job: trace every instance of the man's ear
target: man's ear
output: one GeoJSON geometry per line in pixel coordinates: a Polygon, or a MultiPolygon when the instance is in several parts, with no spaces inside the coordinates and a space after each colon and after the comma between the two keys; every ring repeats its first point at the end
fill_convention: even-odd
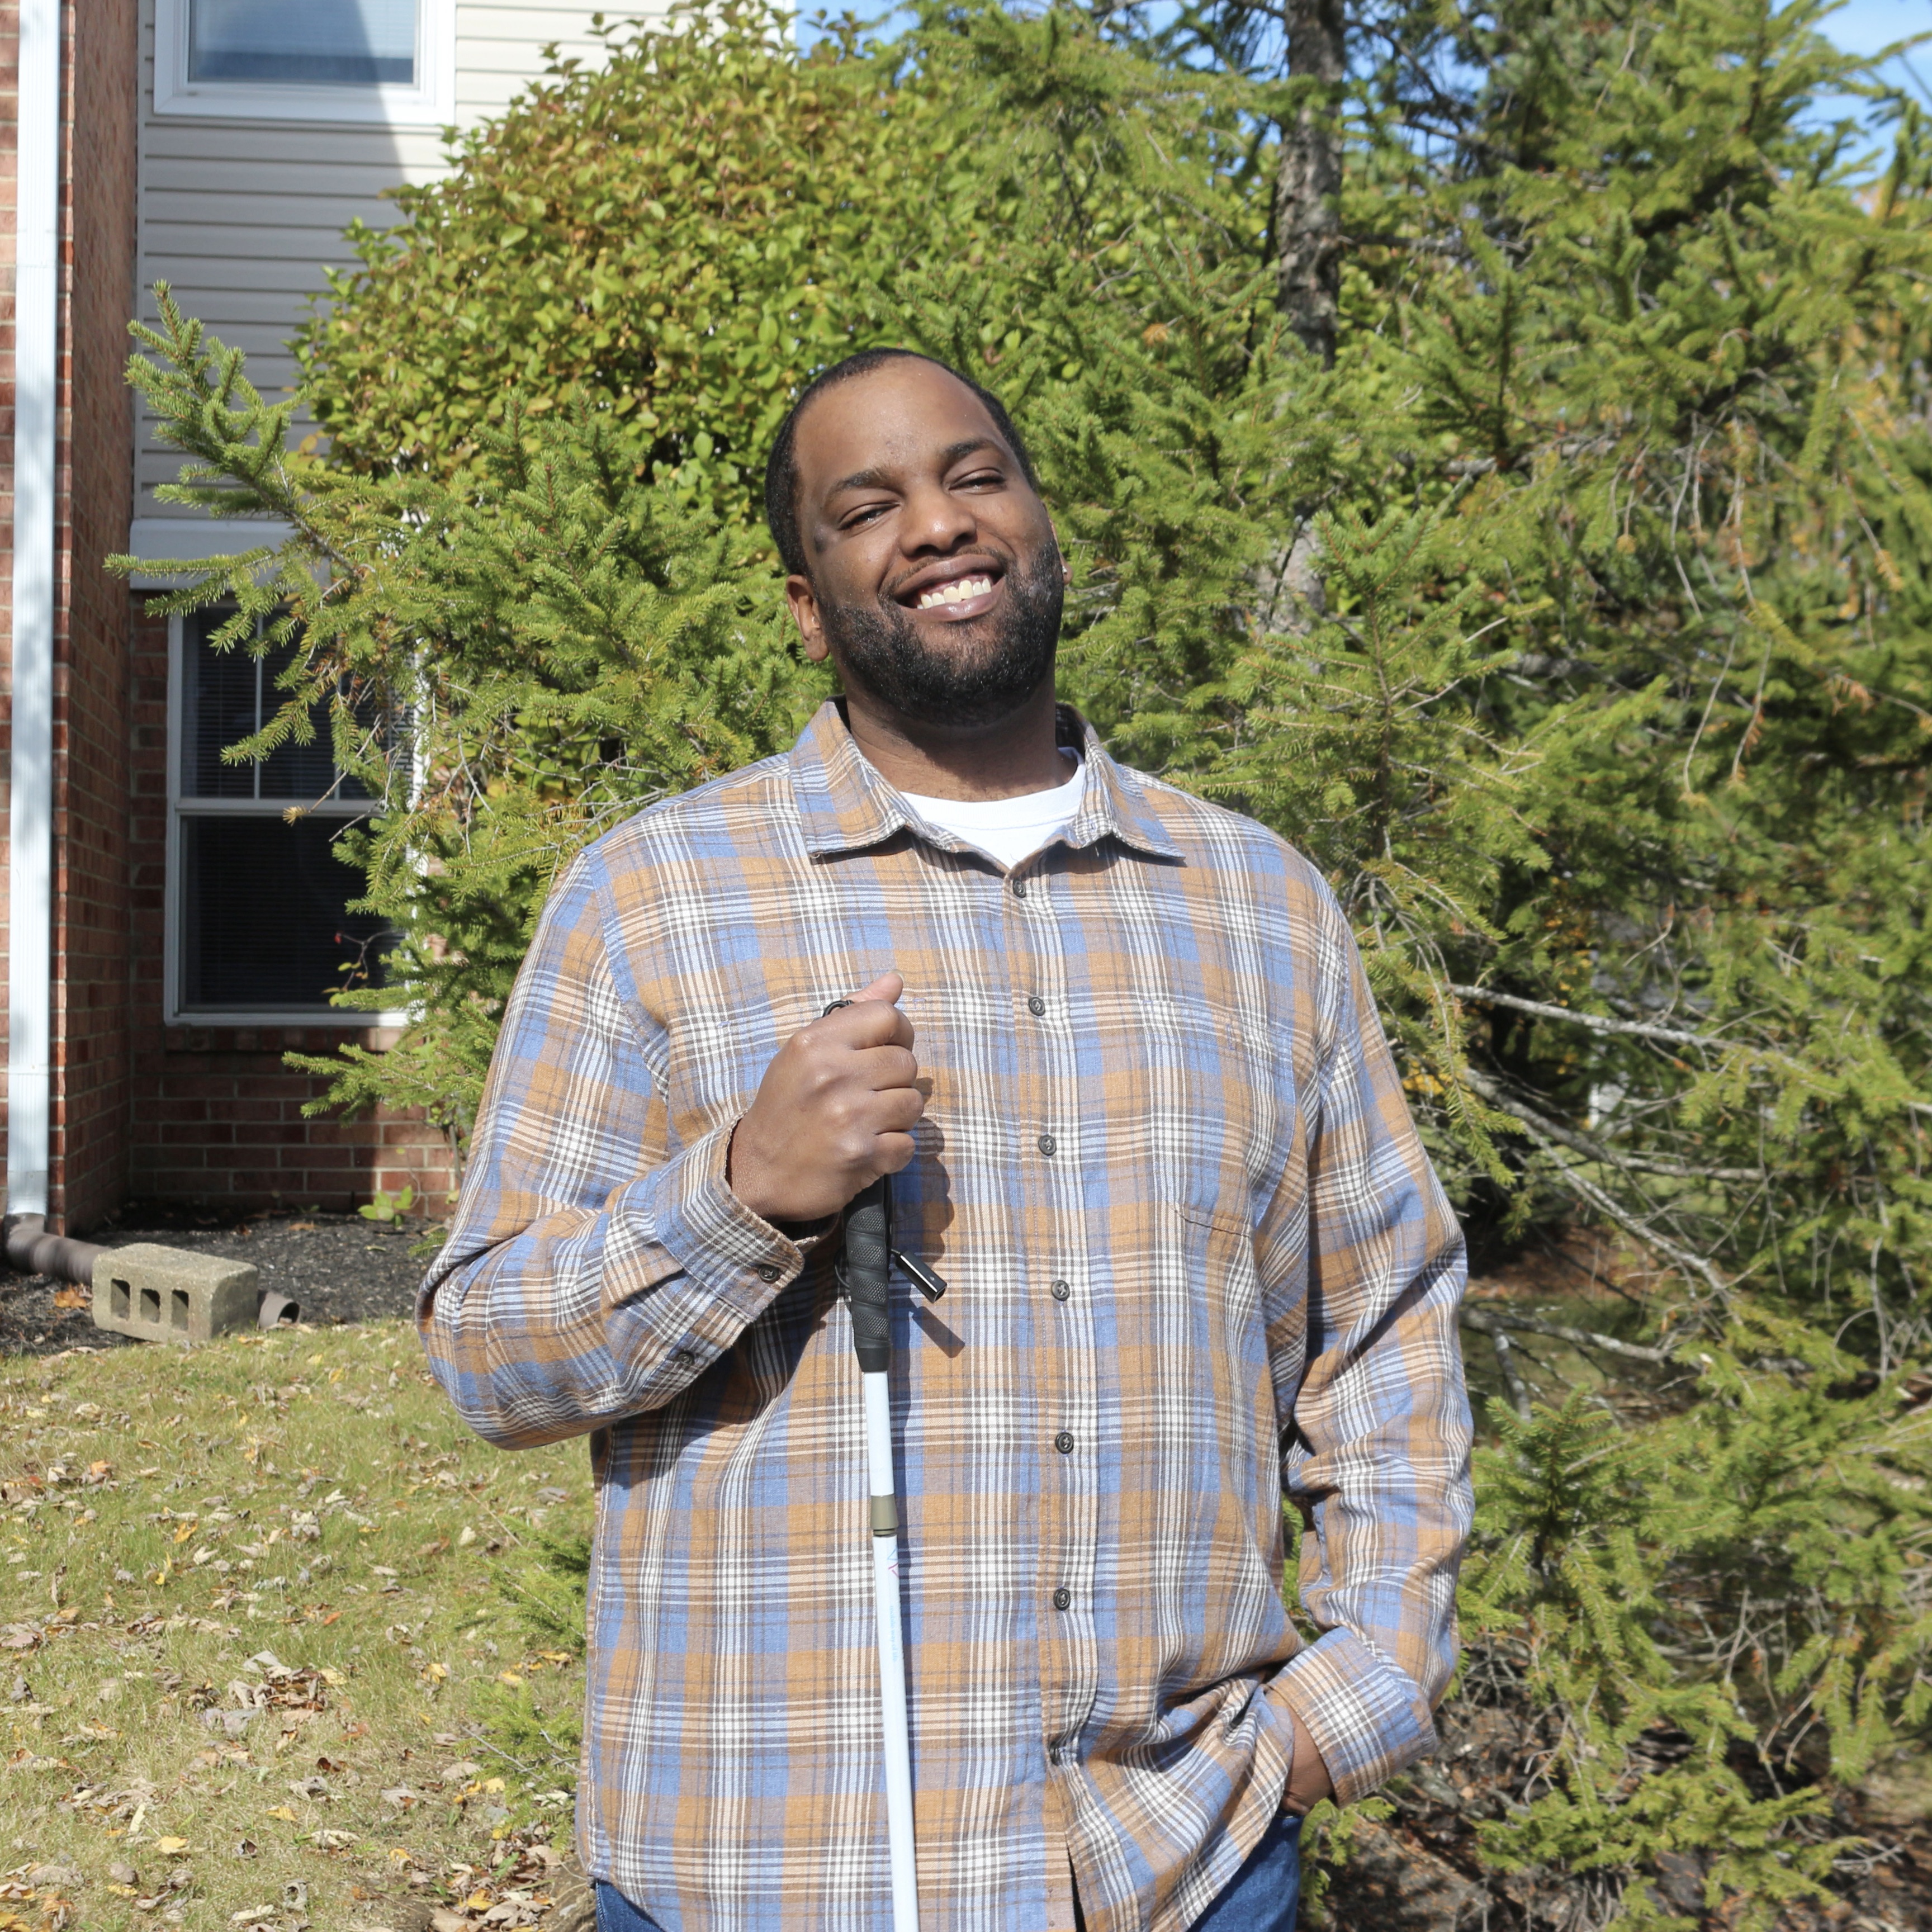
{"type": "Polygon", "coordinates": [[[1061,542],[1056,523],[1049,511],[1047,515],[1056,550],[1061,558],[1064,583],[1070,586],[1071,577],[1070,564],[1066,559],[1064,548],[1061,542]]]}
{"type": "Polygon", "coordinates": [[[815,596],[808,578],[795,573],[788,577],[784,589],[788,602],[799,630],[806,656],[812,663],[822,663],[829,655],[829,646],[818,611],[815,596]]]}

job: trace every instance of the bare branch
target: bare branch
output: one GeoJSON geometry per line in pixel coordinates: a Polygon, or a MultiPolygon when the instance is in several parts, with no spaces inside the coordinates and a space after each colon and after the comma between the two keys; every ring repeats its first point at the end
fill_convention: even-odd
{"type": "Polygon", "coordinates": [[[1727,1294],[1725,1283],[1711,1263],[1671,1240],[1552,1151],[1556,1144],[1529,1121],[1522,1122],[1526,1132],[1552,1154],[1552,1161],[1568,1186],[1590,1204],[1675,1267],[1700,1279],[1720,1298],[1727,1294]]]}
{"type": "Polygon", "coordinates": [[[1671,1351],[1630,1343],[1594,1331],[1580,1329],[1530,1315],[1502,1312],[1464,1304],[1458,1313],[1462,1324],[1494,1337],[1507,1329],[1515,1329],[1566,1341],[1576,1346],[1596,1348],[1654,1364],[1668,1364],[1675,1359],[1671,1351]]]}
{"type": "Polygon", "coordinates": [[[1497,1364],[1512,1403],[1520,1419],[1527,1423],[1532,1419],[1531,1400],[1528,1389],[1516,1368],[1513,1358],[1513,1346],[1506,1332],[1498,1328],[1484,1330],[1491,1336],[1497,1364]]]}
{"type": "MultiPolygon", "coordinates": [[[[1576,1010],[1481,988],[1451,984],[1448,989],[1460,998],[1564,1022],[1603,1034],[1632,1036],[1719,1052],[1733,1051],[1744,1045],[1679,1030],[1581,1012],[1576,1010]]],[[[1784,1054],[1767,1052],[1767,1057],[1785,1059],[1784,1054]]]]}
{"type": "Polygon", "coordinates": [[[1484,1100],[1516,1114],[1554,1141],[1591,1160],[1629,1172],[1654,1174],[1674,1178],[1757,1183],[1766,1178],[1761,1169],[1703,1167],[1644,1156],[1630,1156],[1530,1109],[1478,1069],[1465,1066],[1465,1078],[1484,1100]]]}
{"type": "Polygon", "coordinates": [[[1516,1102],[1503,1096],[1493,1084],[1475,1070],[1465,1067],[1463,1077],[1479,1095],[1507,1109],[1515,1117],[1526,1136],[1543,1148],[1565,1182],[1580,1198],[1680,1270],[1694,1275],[1720,1298],[1726,1293],[1725,1283],[1710,1263],[1657,1232],[1647,1221],[1592,1180],[1556,1151],[1569,1141],[1579,1138],[1516,1102]]]}

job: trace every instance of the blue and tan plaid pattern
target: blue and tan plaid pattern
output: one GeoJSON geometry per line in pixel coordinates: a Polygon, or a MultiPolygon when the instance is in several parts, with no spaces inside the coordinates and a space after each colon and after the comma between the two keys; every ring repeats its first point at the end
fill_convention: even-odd
{"type": "Polygon", "coordinates": [[[580,1832],[584,1861],[672,1932],[883,1932],[890,1924],[860,1388],[829,1240],[791,1240],[739,1203],[724,1179],[728,1136],[780,1043],[832,1000],[896,968],[931,1095],[914,1163],[894,1183],[898,1241],[951,1282],[936,1306],[897,1283],[894,1376],[920,1886],[926,1932],[1060,1932],[1074,1924],[1072,1881],[1093,1932],[1178,1932],[1199,1917],[1280,1810],[1298,1714],[1350,1798],[1424,1753],[1454,1657],[1452,1587],[1468,1520],[1468,1418],[1454,1324],[1465,1269],[1460,1235],[1412,1126],[1346,922],[1315,870],[1257,825],[1115,764],[1088,732],[1084,803],[1060,839],[1012,874],[913,817],[825,706],[793,750],[642,814],[586,850],[559,881],[508,1008],[452,1234],[422,1290],[420,1322],[435,1371],[469,1424],[506,1447],[590,1433],[598,1503],[580,1832]],[[1283,1499],[1306,1515],[1300,1590],[1320,1640],[1304,1645],[1283,1605],[1283,1499]]]}

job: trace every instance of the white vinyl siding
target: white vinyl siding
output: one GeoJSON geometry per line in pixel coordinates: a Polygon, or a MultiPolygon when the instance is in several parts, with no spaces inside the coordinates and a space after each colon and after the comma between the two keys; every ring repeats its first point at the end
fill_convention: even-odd
{"type": "MultiPolygon", "coordinates": [[[[155,0],[142,0],[143,62],[136,312],[153,320],[152,284],[165,279],[180,307],[224,342],[248,352],[249,377],[270,398],[287,392],[295,369],[286,344],[308,311],[306,298],[324,290],[323,268],[351,262],[341,232],[354,217],[383,226],[396,218],[384,188],[433,179],[443,168],[442,138],[436,128],[304,119],[246,119],[154,111],[155,0]]],[[[464,125],[500,111],[545,68],[542,47],[554,40],[565,54],[595,60],[602,46],[588,32],[595,5],[456,0],[454,90],[457,122],[464,125]]],[[[178,523],[193,513],[154,501],[154,486],[173,479],[180,458],[154,444],[146,419],[137,426],[135,548],[145,555],[160,554],[139,527],[156,519],[178,523]]]]}

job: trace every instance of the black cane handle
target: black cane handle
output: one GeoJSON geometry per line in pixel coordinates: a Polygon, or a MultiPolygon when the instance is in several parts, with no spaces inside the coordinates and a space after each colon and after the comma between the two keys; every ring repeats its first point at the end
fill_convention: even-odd
{"type": "Polygon", "coordinates": [[[889,1180],[883,1175],[860,1191],[847,1208],[844,1223],[845,1274],[855,1351],[862,1372],[881,1372],[890,1366],[891,1345],[887,1308],[890,1249],[889,1180]]]}
{"type": "MultiPolygon", "coordinates": [[[[848,1299],[855,1352],[862,1372],[880,1372],[889,1370],[892,1349],[887,1310],[889,1280],[892,1256],[889,1177],[880,1176],[860,1190],[848,1204],[844,1214],[842,1278],[848,1299]]],[[[825,1008],[826,1014],[854,1003],[842,998],[825,1008]]]]}

